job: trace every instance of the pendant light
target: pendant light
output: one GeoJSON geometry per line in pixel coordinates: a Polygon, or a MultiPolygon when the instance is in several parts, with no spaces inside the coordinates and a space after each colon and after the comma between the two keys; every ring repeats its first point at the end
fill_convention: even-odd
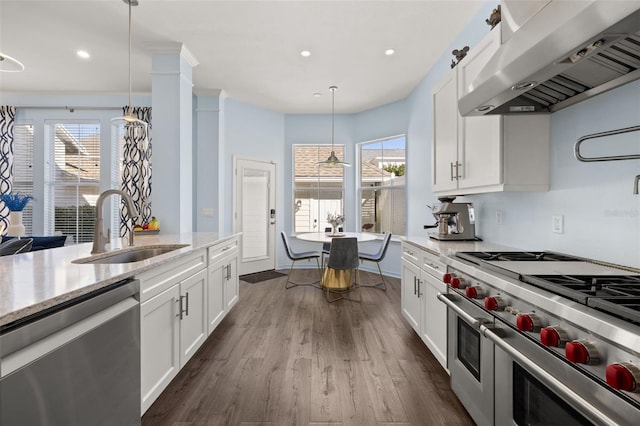
{"type": "Polygon", "coordinates": [[[122,124],[127,128],[140,128],[146,130],[147,123],[134,116],[133,111],[133,107],[131,102],[132,92],[131,64],[132,36],[131,11],[132,6],[138,6],[138,0],[123,0],[124,3],[128,4],[129,13],[128,14],[128,37],[129,41],[128,50],[128,77],[129,81],[128,102],[126,109],[123,116],[114,118],[111,120],[113,124],[122,124]]]}
{"type": "Polygon", "coordinates": [[[351,165],[343,161],[339,160],[335,154],[334,147],[334,133],[335,124],[334,126],[335,118],[335,91],[337,90],[337,86],[330,86],[329,89],[332,94],[332,102],[331,123],[332,121],[331,151],[330,156],[325,160],[317,163],[318,165],[323,166],[337,166],[350,167],[351,165]]]}
{"type": "Polygon", "coordinates": [[[0,72],[20,72],[24,70],[24,66],[21,62],[14,58],[0,52],[0,72]]]}

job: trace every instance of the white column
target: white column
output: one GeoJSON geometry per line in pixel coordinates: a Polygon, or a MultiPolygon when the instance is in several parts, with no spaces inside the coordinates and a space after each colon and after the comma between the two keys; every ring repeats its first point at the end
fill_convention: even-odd
{"type": "Polygon", "coordinates": [[[195,207],[195,230],[213,232],[218,231],[218,222],[221,208],[219,203],[218,190],[219,169],[218,165],[219,137],[220,90],[212,89],[201,89],[194,91],[197,97],[196,104],[196,130],[194,167],[195,207]]]}
{"type": "Polygon", "coordinates": [[[160,220],[161,233],[180,233],[193,231],[193,181],[192,168],[193,162],[192,115],[192,68],[198,65],[198,62],[182,43],[147,44],[152,52],[152,111],[153,129],[152,162],[152,214],[160,220]]]}

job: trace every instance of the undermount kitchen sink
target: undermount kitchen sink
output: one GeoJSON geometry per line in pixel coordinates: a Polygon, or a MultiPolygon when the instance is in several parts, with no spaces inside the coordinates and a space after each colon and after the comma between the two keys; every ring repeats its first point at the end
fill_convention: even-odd
{"type": "Polygon", "coordinates": [[[83,264],[113,264],[132,263],[148,259],[188,246],[188,244],[167,244],[165,245],[159,245],[132,247],[117,250],[110,252],[102,253],[88,257],[73,260],[72,263],[83,264]]]}

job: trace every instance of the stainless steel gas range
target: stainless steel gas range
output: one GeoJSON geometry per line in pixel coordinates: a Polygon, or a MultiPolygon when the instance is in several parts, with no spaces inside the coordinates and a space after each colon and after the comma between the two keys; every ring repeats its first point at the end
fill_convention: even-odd
{"type": "Polygon", "coordinates": [[[454,256],[442,259],[449,267],[442,280],[449,284],[449,292],[437,297],[448,306],[448,361],[452,387],[478,425],[621,424],[637,424],[640,420],[640,271],[632,269],[552,252],[459,252],[454,256]]]}

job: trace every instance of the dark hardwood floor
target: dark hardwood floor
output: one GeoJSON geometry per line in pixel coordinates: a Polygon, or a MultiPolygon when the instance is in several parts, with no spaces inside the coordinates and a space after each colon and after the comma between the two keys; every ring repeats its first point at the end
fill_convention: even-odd
{"type": "MultiPolygon", "coordinates": [[[[310,287],[297,287],[285,291],[286,277],[251,284],[240,281],[240,301],[142,418],[142,425],[474,425],[472,421],[449,387],[449,377],[405,320],[400,311],[400,280],[389,277],[387,292],[371,288],[360,288],[351,294],[355,298],[361,297],[361,303],[343,300],[328,305],[321,290],[310,287]]],[[[313,279],[312,270],[295,270],[293,280],[313,279]]],[[[374,283],[377,275],[361,272],[361,282],[374,283]]]]}

